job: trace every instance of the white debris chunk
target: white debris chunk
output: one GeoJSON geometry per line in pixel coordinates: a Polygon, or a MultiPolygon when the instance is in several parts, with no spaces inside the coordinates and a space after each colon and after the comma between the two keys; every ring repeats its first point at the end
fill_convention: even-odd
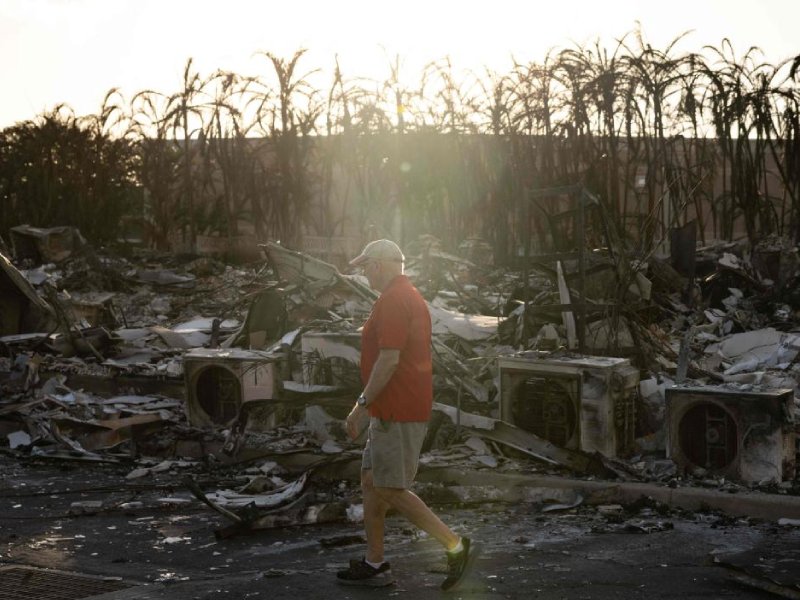
{"type": "Polygon", "coordinates": [[[148,468],[136,468],[130,472],[126,475],[126,479],[134,479],[142,477],[147,475],[152,471],[148,468]]]}
{"type": "Polygon", "coordinates": [[[30,445],[31,441],[30,435],[27,432],[19,430],[8,434],[7,437],[9,444],[10,449],[14,449],[18,447],[30,445]]]}
{"type": "Polygon", "coordinates": [[[322,445],[321,449],[323,453],[328,454],[338,454],[344,451],[335,441],[329,439],[325,441],[322,445]]]}
{"type": "Polygon", "coordinates": [[[486,454],[479,455],[473,456],[470,460],[491,468],[495,468],[498,464],[497,459],[490,455],[486,454]]]}
{"type": "Polygon", "coordinates": [[[477,454],[484,455],[489,453],[488,448],[485,442],[481,439],[474,436],[467,439],[464,443],[464,445],[471,449],[477,454]]]}
{"type": "Polygon", "coordinates": [[[275,472],[278,466],[277,462],[271,461],[267,461],[258,467],[258,470],[265,475],[269,475],[270,473],[275,472]]]}
{"type": "Polygon", "coordinates": [[[434,335],[444,334],[448,333],[469,341],[476,341],[485,339],[497,333],[499,318],[482,315],[473,315],[458,313],[428,305],[432,322],[432,331],[434,335]]]}
{"type": "Polygon", "coordinates": [[[364,516],[364,509],[363,504],[355,504],[347,507],[346,511],[347,519],[352,523],[358,523],[363,522],[364,516]]]}

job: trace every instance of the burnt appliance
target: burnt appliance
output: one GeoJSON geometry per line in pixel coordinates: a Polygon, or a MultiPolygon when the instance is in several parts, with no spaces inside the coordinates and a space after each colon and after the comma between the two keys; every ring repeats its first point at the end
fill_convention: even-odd
{"type": "Polygon", "coordinates": [[[638,370],[624,358],[586,356],[552,357],[523,353],[498,359],[500,382],[500,419],[567,449],[601,453],[608,457],[624,456],[633,452],[635,428],[635,400],[639,377],[638,370]]]}
{"type": "Polygon", "coordinates": [[[301,347],[302,381],[307,385],[325,385],[345,389],[360,390],[362,386],[360,371],[360,356],[361,334],[352,332],[339,332],[307,331],[302,334],[301,347]]]}
{"type": "Polygon", "coordinates": [[[793,415],[793,391],[789,389],[755,391],[715,386],[704,387],[674,387],[666,389],[667,439],[667,454],[682,471],[690,471],[699,467],[714,475],[749,483],[778,482],[795,479],[796,437],[793,415]]]}
{"type": "Polygon", "coordinates": [[[186,353],[183,359],[184,375],[187,393],[186,410],[188,420],[192,425],[225,427],[233,424],[245,404],[279,398],[281,386],[279,365],[274,356],[267,353],[233,348],[225,349],[214,349],[196,348],[186,353]]]}

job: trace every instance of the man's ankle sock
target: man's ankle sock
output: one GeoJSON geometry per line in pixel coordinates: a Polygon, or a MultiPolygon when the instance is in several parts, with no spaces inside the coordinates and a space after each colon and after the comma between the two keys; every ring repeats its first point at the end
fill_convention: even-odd
{"type": "Polygon", "coordinates": [[[463,551],[464,549],[463,543],[461,538],[460,537],[458,543],[456,546],[449,550],[447,550],[447,553],[452,554],[457,554],[463,551]]]}
{"type": "Polygon", "coordinates": [[[374,562],[364,559],[364,562],[370,566],[375,569],[379,569],[384,563],[384,561],[376,562],[374,562]]]}

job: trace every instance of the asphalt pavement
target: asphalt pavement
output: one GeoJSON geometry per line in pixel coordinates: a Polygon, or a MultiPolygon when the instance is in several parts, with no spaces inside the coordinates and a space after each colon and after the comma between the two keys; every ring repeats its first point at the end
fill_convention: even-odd
{"type": "Polygon", "coordinates": [[[221,516],[191,498],[170,473],[132,485],[123,466],[24,461],[0,455],[0,568],[7,573],[46,573],[65,596],[46,596],[29,585],[24,596],[14,596],[8,576],[0,576],[0,598],[52,599],[103,598],[171,599],[250,598],[288,599],[405,597],[417,600],[446,596],[457,598],[609,599],[614,598],[769,598],[774,596],[753,586],[781,583],[781,570],[785,571],[780,591],[793,590],[797,562],[770,553],[770,548],[800,549],[800,528],[759,519],[730,517],[717,513],[673,509],[649,500],[622,507],[604,506],[549,507],[529,502],[477,502],[469,506],[439,506],[436,511],[458,531],[481,541],[484,549],[469,580],[456,592],[444,595],[438,588],[444,577],[444,555],[438,545],[397,516],[389,517],[386,551],[398,583],[385,589],[361,589],[337,585],[334,572],[365,552],[361,526],[353,523],[301,525],[266,530],[219,540],[213,532],[226,524],[221,516]],[[118,590],[70,597],[72,574],[90,581],[116,583],[118,590]],[[751,576],[760,565],[764,576],[751,576]],[[743,555],[753,565],[741,565],[743,555]]]}

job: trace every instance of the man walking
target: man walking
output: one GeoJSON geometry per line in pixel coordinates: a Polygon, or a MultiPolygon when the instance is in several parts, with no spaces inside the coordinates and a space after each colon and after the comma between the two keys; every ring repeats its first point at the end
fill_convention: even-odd
{"type": "Polygon", "coordinates": [[[361,267],[370,284],[380,295],[362,331],[361,372],[365,387],[346,420],[347,435],[356,440],[368,418],[367,440],[363,454],[361,476],[367,549],[364,559],[351,561],[348,569],[337,573],[339,583],[352,585],[381,586],[393,583],[389,562],[384,561],[384,525],[387,511],[392,508],[441,543],[447,552],[448,572],[441,589],[454,590],[463,581],[479,551],[477,544],[466,537],[460,537],[441,521],[425,503],[409,489],[415,477],[420,453],[432,407],[431,318],[424,299],[403,273],[404,256],[396,243],[383,239],[370,242],[350,265],[361,267]]]}

